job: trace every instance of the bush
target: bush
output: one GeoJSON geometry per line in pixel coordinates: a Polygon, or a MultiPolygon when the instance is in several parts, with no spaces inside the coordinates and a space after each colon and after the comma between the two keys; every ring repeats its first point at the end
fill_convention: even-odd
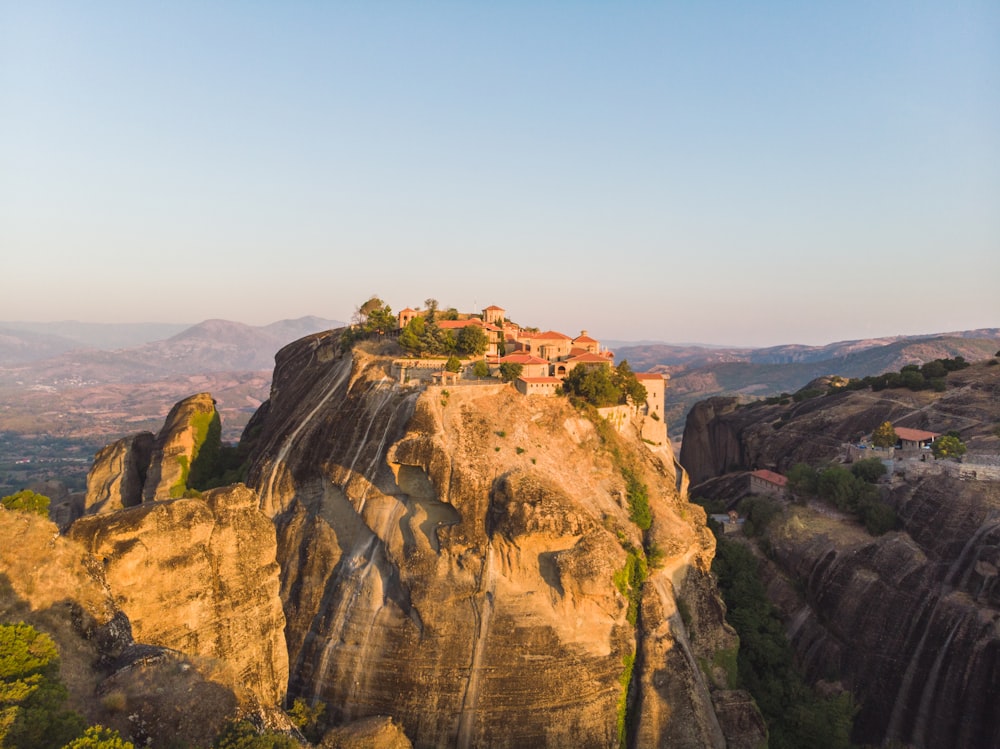
{"type": "Polygon", "coordinates": [[[80,736],[84,729],[84,720],[76,713],[62,708],[68,694],[59,676],[59,655],[53,639],[24,622],[16,624],[0,624],[0,747],[60,747],[80,736]]]}
{"type": "Polygon", "coordinates": [[[123,739],[117,731],[98,725],[87,728],[83,735],[67,744],[63,749],[134,749],[133,743],[123,739]]]}
{"type": "Polygon", "coordinates": [[[627,499],[630,510],[630,519],[642,530],[648,530],[651,525],[652,517],[648,497],[648,487],[629,469],[623,467],[622,472],[626,482],[626,491],[627,499]]]}
{"type": "Polygon", "coordinates": [[[959,457],[965,453],[967,449],[965,444],[956,436],[949,434],[939,438],[932,443],[931,448],[934,455],[938,459],[954,457],[959,457]]]}
{"type": "Polygon", "coordinates": [[[855,462],[850,469],[853,475],[858,478],[869,483],[874,483],[887,473],[887,469],[880,459],[876,458],[872,458],[855,462]]]}
{"type": "Polygon", "coordinates": [[[213,744],[214,749],[300,749],[300,744],[287,735],[267,731],[261,732],[249,721],[231,722],[219,735],[213,744]]]}
{"type": "Polygon", "coordinates": [[[780,503],[768,497],[756,496],[750,496],[741,501],[739,505],[740,512],[745,515],[744,532],[747,536],[759,536],[763,534],[773,518],[783,511],[780,503]]]}
{"type": "Polygon", "coordinates": [[[42,516],[48,518],[49,514],[50,499],[47,496],[25,489],[14,494],[6,496],[0,499],[0,503],[4,507],[9,510],[34,513],[42,516]]]}

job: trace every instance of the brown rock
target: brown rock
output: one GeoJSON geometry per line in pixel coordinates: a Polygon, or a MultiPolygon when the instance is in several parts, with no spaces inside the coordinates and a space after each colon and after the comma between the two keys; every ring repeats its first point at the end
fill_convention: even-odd
{"type": "Polygon", "coordinates": [[[84,506],[84,514],[93,514],[111,512],[140,504],[142,500],[144,486],[153,448],[153,434],[145,432],[123,438],[101,449],[95,457],[87,478],[87,490],[84,506]]]}
{"type": "Polygon", "coordinates": [[[284,640],[284,617],[278,596],[278,569],[275,559],[275,535],[273,525],[257,510],[257,496],[242,485],[207,491],[203,499],[183,499],[149,503],[117,512],[80,518],[70,529],[70,534],[103,562],[104,572],[119,605],[131,620],[136,640],[179,650],[191,656],[214,659],[225,665],[224,683],[269,707],[282,700],[287,679],[287,653],[284,640]]]}

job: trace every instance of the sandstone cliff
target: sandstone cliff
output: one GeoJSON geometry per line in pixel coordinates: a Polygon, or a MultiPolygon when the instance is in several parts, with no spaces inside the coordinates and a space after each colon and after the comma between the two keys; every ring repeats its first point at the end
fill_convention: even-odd
{"type": "Polygon", "coordinates": [[[282,701],[287,680],[287,653],[283,636],[284,618],[278,594],[278,571],[274,527],[258,509],[256,493],[241,485],[206,492],[203,499],[178,499],[144,504],[113,513],[83,517],[70,528],[69,535],[101,561],[104,576],[115,595],[116,603],[130,620],[136,639],[213,661],[221,682],[261,706],[273,706],[282,701]]]}
{"type": "Polygon", "coordinates": [[[69,691],[68,706],[82,714],[88,723],[113,727],[136,744],[157,747],[176,746],[179,740],[202,746],[210,744],[225,720],[236,712],[238,701],[232,690],[212,678],[217,668],[203,661],[195,662],[178,652],[134,640],[129,619],[119,607],[103,573],[103,566],[77,542],[60,535],[55,525],[36,515],[0,509],[0,538],[17,542],[0,544],[0,620],[11,622],[24,621],[51,636],[59,649],[61,663],[60,676],[69,691]]]}
{"type": "Polygon", "coordinates": [[[859,439],[887,420],[896,425],[944,433],[951,430],[959,430],[970,451],[1000,452],[1000,442],[993,431],[998,419],[996,400],[1000,387],[1000,367],[981,363],[948,375],[946,392],[895,389],[879,391],[846,391],[796,402],[789,398],[785,402],[742,404],[734,397],[718,397],[699,402],[692,408],[685,425],[680,458],[693,486],[731,471],[767,468],[783,472],[797,462],[817,463],[836,458],[843,443],[859,439]]]}
{"type": "Polygon", "coordinates": [[[220,424],[214,401],[209,393],[200,393],[180,401],[171,409],[162,428],[155,438],[147,431],[118,440],[99,451],[88,475],[84,515],[110,512],[148,502],[182,497],[188,488],[191,472],[199,469],[199,457],[204,461],[209,451],[218,449],[220,424]]]}
{"type": "MultiPolygon", "coordinates": [[[[851,690],[860,708],[853,738],[859,743],[895,742],[921,749],[965,749],[1000,746],[1000,720],[994,708],[1000,648],[1000,588],[996,584],[1000,562],[1000,482],[962,479],[932,473],[933,465],[903,466],[881,486],[882,497],[900,516],[901,529],[875,539],[860,524],[823,505],[787,508],[768,534],[766,569],[769,596],[784,613],[789,637],[810,680],[838,681],[851,690]]],[[[795,403],[736,408],[734,401],[714,399],[693,409],[685,434],[682,462],[702,479],[717,477],[694,488],[697,493],[712,483],[712,496],[741,495],[746,489],[745,477],[729,482],[723,472],[736,468],[768,467],[783,470],[797,461],[816,463],[837,458],[841,443],[868,432],[883,421],[937,431],[958,430],[971,449],[982,454],[1000,454],[999,421],[1000,367],[980,364],[950,375],[945,393],[897,391],[843,393],[795,403]]]]}
{"type": "Polygon", "coordinates": [[[714,673],[707,678],[697,663],[735,646],[708,572],[714,548],[701,511],[678,496],[672,464],[652,455],[634,433],[620,437],[596,427],[562,399],[523,398],[507,386],[406,387],[390,377],[387,359],[356,349],[354,355],[341,353],[334,335],[319,334],[279,351],[271,398],[248,428],[245,441],[253,443],[249,480],[276,525],[290,669],[290,694],[325,703],[335,723],[388,714],[401,724],[416,746],[618,746],[620,730],[637,746],[721,747],[752,734],[761,740],[760,726],[746,730],[746,714],[729,708],[740,701],[714,673]],[[647,582],[631,616],[624,570],[643,544],[661,549],[663,561],[647,582]],[[632,466],[648,490],[654,522],[646,538],[630,520],[622,460],[632,466]],[[721,724],[712,700],[724,706],[721,724]]]}

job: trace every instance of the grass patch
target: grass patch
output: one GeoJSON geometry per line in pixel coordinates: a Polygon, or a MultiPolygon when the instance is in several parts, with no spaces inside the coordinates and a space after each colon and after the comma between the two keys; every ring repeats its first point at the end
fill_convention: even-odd
{"type": "Polygon", "coordinates": [[[632,677],[634,671],[635,653],[623,655],[623,670],[619,678],[619,682],[622,688],[617,707],[616,725],[619,745],[622,749],[626,748],[626,734],[628,722],[628,700],[632,677]]]}

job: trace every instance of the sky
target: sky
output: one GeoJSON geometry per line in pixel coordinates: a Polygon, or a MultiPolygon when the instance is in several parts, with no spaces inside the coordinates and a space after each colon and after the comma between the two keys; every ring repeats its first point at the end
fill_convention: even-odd
{"type": "Polygon", "coordinates": [[[396,310],[433,298],[467,312],[497,303],[518,323],[611,339],[763,346],[1000,327],[1000,2],[980,2],[567,2],[61,2],[0,0],[0,320],[193,323],[214,317],[256,324],[308,315],[347,320],[360,303],[377,294],[396,310]]]}

